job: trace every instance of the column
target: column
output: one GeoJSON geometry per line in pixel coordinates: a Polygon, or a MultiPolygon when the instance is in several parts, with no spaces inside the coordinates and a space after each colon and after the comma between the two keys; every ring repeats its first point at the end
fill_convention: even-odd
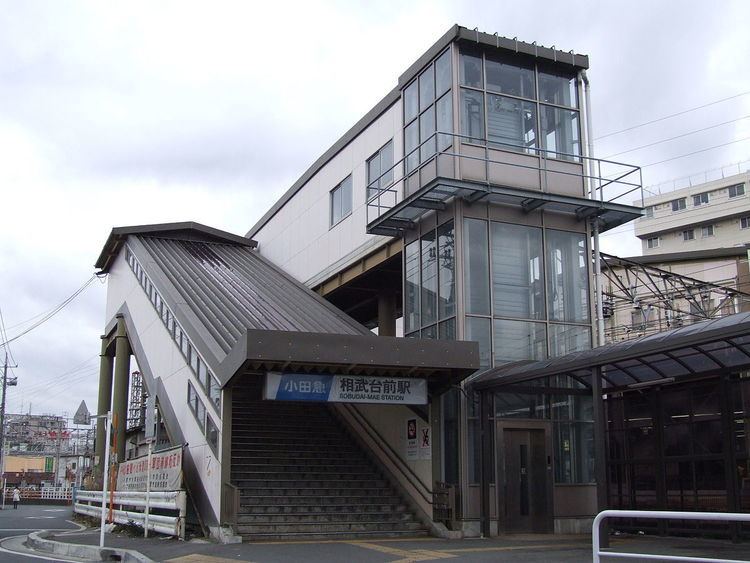
{"type": "Polygon", "coordinates": [[[127,415],[130,357],[130,346],[128,340],[125,322],[122,315],[118,315],[115,342],[114,386],[113,391],[112,403],[114,434],[114,445],[118,463],[125,459],[125,442],[127,415]]]}
{"type": "Polygon", "coordinates": [[[378,336],[396,336],[396,297],[394,293],[390,292],[382,292],[378,294],[378,336]]]}
{"type": "MultiPolygon", "coordinates": [[[[99,379],[99,387],[97,409],[97,415],[106,415],[110,408],[111,400],[113,369],[113,358],[107,352],[107,345],[108,341],[106,336],[101,336],[100,368],[99,379]]],[[[104,462],[104,458],[106,419],[98,418],[96,424],[96,443],[95,454],[98,459],[97,467],[101,467],[104,462]]]]}

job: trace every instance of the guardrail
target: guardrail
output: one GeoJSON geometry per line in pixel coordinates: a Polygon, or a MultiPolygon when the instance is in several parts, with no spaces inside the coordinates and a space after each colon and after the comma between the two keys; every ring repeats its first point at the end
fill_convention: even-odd
{"type": "MultiPolygon", "coordinates": [[[[115,491],[111,503],[111,512],[114,523],[129,524],[134,523],[153,531],[163,534],[184,538],[184,525],[186,510],[186,491],[161,491],[153,492],[115,491]],[[146,512],[122,509],[122,507],[165,510],[176,512],[176,515],[151,514],[146,512]],[[115,505],[119,505],[119,509],[114,509],[115,505]]],[[[85,515],[100,518],[101,514],[102,491],[77,491],[75,497],[74,512],[85,515]]]]}
{"type": "MultiPolygon", "coordinates": [[[[73,488],[69,487],[43,487],[38,489],[23,488],[19,489],[21,502],[27,501],[36,501],[40,500],[45,501],[60,501],[71,502],[73,495],[73,488]]],[[[6,504],[12,502],[14,487],[6,487],[4,495],[6,504]]]]}
{"type": "Polygon", "coordinates": [[[610,551],[601,551],[600,534],[601,523],[608,518],[628,518],[663,519],[717,521],[736,522],[750,522],[750,513],[683,512],[669,511],[608,510],[600,512],[595,518],[592,527],[592,547],[593,563],[601,563],[601,557],[613,558],[647,560],[670,561],[701,563],[747,563],[748,560],[723,559],[685,556],[644,554],[610,551]]]}

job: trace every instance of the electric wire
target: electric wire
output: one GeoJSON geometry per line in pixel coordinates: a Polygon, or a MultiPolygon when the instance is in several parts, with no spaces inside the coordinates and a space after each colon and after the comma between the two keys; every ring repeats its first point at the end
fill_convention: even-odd
{"type": "Polygon", "coordinates": [[[741,93],[704,104],[675,113],[658,118],[639,124],[605,134],[594,138],[595,141],[636,129],[659,122],[695,111],[701,109],[750,94],[750,91],[746,91],[741,93]]]}
{"type": "Polygon", "coordinates": [[[739,121],[750,118],[750,114],[742,117],[713,125],[699,129],[694,130],[678,135],[629,149],[602,157],[600,158],[608,159],[642,149],[651,147],[656,145],[692,135],[697,133],[702,132],[739,121]]]}
{"type": "Polygon", "coordinates": [[[654,162],[641,166],[639,167],[642,169],[661,164],[686,157],[705,152],[718,148],[724,147],[733,144],[745,141],[750,140],[750,137],[745,137],[740,139],[735,140],[705,148],[673,157],[654,162]]]}
{"type": "Polygon", "coordinates": [[[83,285],[78,288],[75,292],[54,308],[43,317],[27,328],[11,338],[6,337],[4,341],[0,343],[0,346],[5,346],[11,342],[15,341],[37,328],[53,317],[69,304],[87,288],[88,288],[97,277],[96,275],[92,275],[83,285]]]}

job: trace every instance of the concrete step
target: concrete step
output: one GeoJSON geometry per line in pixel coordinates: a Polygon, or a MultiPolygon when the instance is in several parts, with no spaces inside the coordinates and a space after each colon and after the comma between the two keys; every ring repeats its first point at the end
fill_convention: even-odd
{"type": "Polygon", "coordinates": [[[391,522],[369,521],[360,521],[358,522],[338,522],[334,523],[312,522],[281,523],[265,524],[241,524],[237,526],[237,530],[240,535],[269,534],[278,534],[291,533],[295,534],[316,533],[347,533],[406,531],[414,532],[423,529],[421,524],[417,522],[391,522]]]}
{"type": "Polygon", "coordinates": [[[312,481],[328,480],[332,479],[337,480],[351,480],[382,479],[381,475],[368,468],[364,467],[359,471],[344,471],[335,468],[328,471],[312,471],[310,467],[299,470],[288,470],[280,469],[273,471],[241,471],[233,470],[231,474],[232,483],[244,482],[258,480],[271,480],[275,479],[303,481],[307,482],[312,481]]]}
{"type": "Polygon", "coordinates": [[[241,496],[248,495],[256,495],[277,497],[281,498],[302,497],[346,496],[377,497],[392,495],[393,491],[388,487],[358,487],[353,485],[344,487],[337,485],[330,486],[308,487],[246,487],[240,488],[240,492],[241,496]]]}
{"type": "Polygon", "coordinates": [[[375,513],[400,513],[408,511],[406,505],[402,504],[346,504],[314,505],[310,506],[289,504],[285,505],[274,504],[264,505],[248,505],[242,506],[239,515],[250,514],[256,515],[261,514],[355,514],[372,512],[375,513]]]}
{"type": "Polygon", "coordinates": [[[285,479],[281,478],[261,479],[237,479],[233,484],[243,490],[255,489],[260,490],[277,489],[286,491],[316,489],[327,490],[331,489],[338,490],[352,490],[356,489],[383,490],[390,488],[387,480],[375,478],[373,475],[366,478],[356,479],[338,479],[334,478],[322,479],[285,479]]]}
{"type": "Polygon", "coordinates": [[[277,447],[283,448],[303,446],[314,446],[350,447],[351,443],[341,436],[299,435],[300,436],[279,437],[264,435],[247,434],[247,435],[233,436],[233,442],[237,447],[242,448],[252,444],[273,445],[277,447]]]}
{"type": "Polygon", "coordinates": [[[392,530],[390,531],[358,532],[325,532],[313,533],[309,532],[303,533],[267,533],[241,534],[243,541],[253,542],[276,541],[311,541],[334,540],[370,539],[370,540],[396,538],[406,539],[411,538],[421,538],[429,535],[427,530],[392,530]]]}
{"type": "Polygon", "coordinates": [[[401,499],[395,494],[383,495],[376,498],[366,494],[357,494],[343,495],[339,494],[319,495],[306,495],[284,496],[264,494],[259,494],[256,490],[253,494],[241,492],[240,501],[243,506],[266,506],[270,505],[281,506],[291,505],[312,507],[317,506],[352,506],[362,504],[372,504],[372,503],[397,505],[402,503],[401,499]]]}
{"type": "Polygon", "coordinates": [[[281,444],[270,441],[263,441],[255,439],[248,439],[244,441],[240,440],[233,442],[238,453],[247,453],[257,451],[280,451],[284,453],[306,453],[310,452],[314,453],[335,454],[343,453],[360,454],[360,452],[354,445],[345,443],[335,444],[335,448],[321,450],[320,444],[310,443],[311,442],[292,444],[281,444]]]}
{"type": "Polygon", "coordinates": [[[255,525],[310,523],[318,523],[337,524],[355,522],[390,522],[397,523],[414,521],[413,515],[407,512],[363,512],[353,513],[284,513],[272,514],[268,513],[258,514],[243,514],[238,517],[238,525],[250,524],[255,525]]]}

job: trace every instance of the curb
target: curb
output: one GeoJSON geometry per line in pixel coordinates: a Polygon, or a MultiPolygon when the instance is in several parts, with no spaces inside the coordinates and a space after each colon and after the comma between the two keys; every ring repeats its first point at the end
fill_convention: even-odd
{"type": "Polygon", "coordinates": [[[119,561],[131,563],[155,563],[151,559],[136,551],[127,549],[111,548],[61,542],[48,539],[54,532],[43,530],[28,534],[27,545],[32,549],[52,554],[96,561],[119,561]]]}

